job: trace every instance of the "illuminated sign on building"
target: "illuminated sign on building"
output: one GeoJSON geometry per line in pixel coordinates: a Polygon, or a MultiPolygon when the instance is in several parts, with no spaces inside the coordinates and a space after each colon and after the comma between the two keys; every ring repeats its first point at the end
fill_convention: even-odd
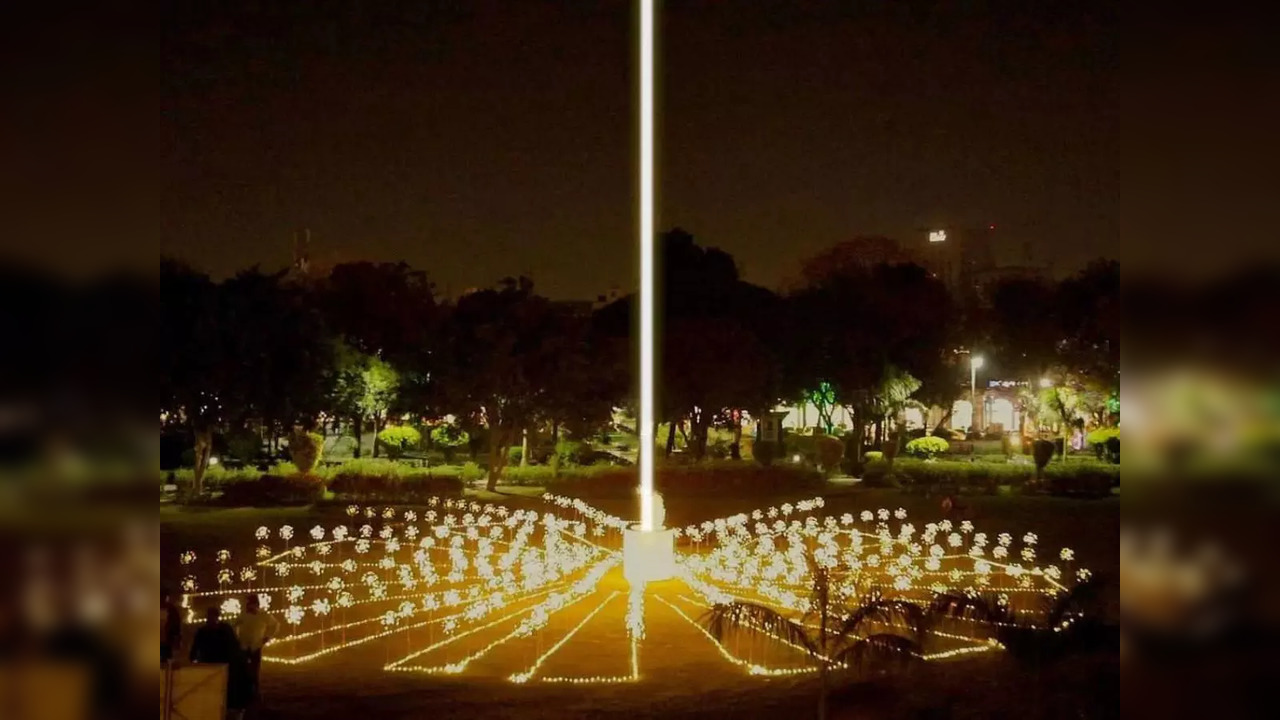
{"type": "Polygon", "coordinates": [[[947,238],[947,234],[945,230],[936,230],[929,233],[929,242],[933,243],[944,242],[947,238]]]}

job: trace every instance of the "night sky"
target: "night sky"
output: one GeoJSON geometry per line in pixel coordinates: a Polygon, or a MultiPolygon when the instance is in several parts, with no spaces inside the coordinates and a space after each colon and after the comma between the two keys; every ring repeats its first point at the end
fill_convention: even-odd
{"type": "MultiPolygon", "coordinates": [[[[288,12],[252,10],[266,3],[239,2],[237,11],[184,6],[167,25],[161,249],[220,276],[255,263],[274,269],[290,261],[294,230],[311,228],[313,257],[321,262],[402,259],[425,270],[450,294],[524,272],[552,297],[590,298],[614,285],[633,287],[635,271],[634,11],[632,2],[459,1],[324,3],[324,10],[288,12]]],[[[927,226],[996,225],[1010,260],[1020,260],[1023,242],[1060,273],[1114,248],[1119,234],[1114,159],[1115,27],[1106,13],[1060,12],[1039,3],[1002,3],[1011,9],[972,11],[983,3],[951,3],[668,0],[661,8],[660,227],[680,226],[735,255],[746,279],[774,288],[796,274],[800,259],[857,234],[884,234],[919,243],[927,226]]]]}

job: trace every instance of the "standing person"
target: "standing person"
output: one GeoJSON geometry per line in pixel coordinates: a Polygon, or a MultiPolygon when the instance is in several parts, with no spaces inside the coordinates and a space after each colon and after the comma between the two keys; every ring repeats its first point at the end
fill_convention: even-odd
{"type": "Polygon", "coordinates": [[[205,622],[196,632],[190,651],[190,660],[195,663],[223,664],[227,665],[227,705],[229,718],[240,717],[248,702],[250,692],[248,672],[234,628],[221,619],[221,609],[215,605],[207,608],[205,622]]]}
{"type": "Polygon", "coordinates": [[[237,620],[235,627],[239,644],[244,653],[249,677],[251,698],[257,699],[259,695],[259,684],[262,653],[263,648],[274,636],[278,630],[278,622],[268,613],[262,610],[258,594],[250,592],[245,599],[245,611],[237,620]]]}
{"type": "Polygon", "coordinates": [[[180,651],[182,627],[181,612],[173,601],[171,593],[166,587],[161,589],[161,639],[160,658],[162,663],[166,663],[176,657],[180,651]]]}

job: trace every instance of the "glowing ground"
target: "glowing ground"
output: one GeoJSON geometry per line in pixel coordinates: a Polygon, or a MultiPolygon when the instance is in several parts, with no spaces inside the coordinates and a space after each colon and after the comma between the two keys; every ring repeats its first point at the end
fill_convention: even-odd
{"type": "MultiPolygon", "coordinates": [[[[541,511],[459,500],[435,500],[418,510],[349,507],[345,522],[326,525],[258,527],[250,557],[220,549],[207,558],[189,550],[180,554],[183,600],[192,623],[210,603],[234,617],[246,595],[254,592],[281,622],[282,634],[268,649],[268,662],[300,666],[340,654],[389,672],[501,678],[517,683],[631,683],[648,676],[649,668],[670,665],[672,657],[654,658],[653,647],[700,648],[745,673],[764,677],[814,673],[818,662],[801,648],[760,631],[737,633],[719,642],[698,622],[712,604],[741,600],[767,605],[806,623],[814,562],[830,570],[843,606],[879,594],[926,606],[937,592],[989,592],[1003,595],[1018,613],[1036,613],[1042,597],[1054,595],[1088,572],[1076,567],[1072,550],[1049,551],[1042,562],[1036,534],[984,533],[968,521],[913,525],[902,508],[825,515],[822,498],[776,505],[680,528],[678,579],[632,588],[622,576],[621,530],[628,523],[577,500],[548,496],[541,511]],[[610,648],[584,665],[578,648],[610,648]]],[[[958,619],[931,627],[920,657],[937,660],[999,652],[992,628],[977,620],[958,619]]]]}

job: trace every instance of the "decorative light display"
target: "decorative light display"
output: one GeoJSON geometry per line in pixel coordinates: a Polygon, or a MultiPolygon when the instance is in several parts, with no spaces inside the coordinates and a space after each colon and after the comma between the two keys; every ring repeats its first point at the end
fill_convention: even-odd
{"type": "MultiPolygon", "coordinates": [[[[1064,591],[1063,577],[1088,579],[1087,569],[1070,567],[1075,555],[1065,548],[1057,555],[1067,567],[1037,566],[1036,535],[1028,533],[1016,549],[1008,532],[998,535],[995,547],[969,523],[931,522],[918,531],[902,509],[826,515],[819,497],[671,529],[662,528],[662,505],[654,490],[654,88],[655,0],[640,0],[640,286],[639,522],[633,524],[574,499],[546,494],[546,513],[439,497],[414,510],[348,506],[345,521],[332,528],[259,527],[254,534],[252,563],[235,573],[230,550],[214,553],[214,589],[201,590],[195,574],[200,559],[192,551],[181,554],[183,606],[191,623],[201,608],[216,604],[231,616],[241,611],[242,598],[256,594],[263,611],[277,616],[285,633],[265,647],[263,661],[300,665],[342,651],[361,652],[391,672],[501,676],[515,683],[620,683],[641,680],[645,639],[668,625],[647,623],[651,611],[668,613],[677,632],[689,631],[692,643],[701,635],[725,660],[757,676],[801,675],[835,663],[763,628],[748,626],[731,638],[717,639],[698,620],[712,605],[743,601],[764,605],[807,625],[816,567],[821,567],[834,601],[849,609],[871,596],[928,606],[938,593],[995,594],[1014,616],[1043,612],[1035,600],[1064,591]],[[602,667],[597,654],[587,663],[597,674],[562,674],[556,666],[585,637],[609,637],[618,649],[617,667],[602,667]]],[[[929,625],[921,660],[940,660],[1000,649],[993,623],[974,617],[953,617],[929,625]]],[[[880,633],[906,630],[887,624],[866,629],[880,633]]]]}
{"type": "MultiPolygon", "coordinates": [[[[901,508],[826,515],[822,498],[802,500],[673,529],[678,545],[673,580],[630,584],[623,576],[623,534],[631,524],[576,499],[547,494],[545,512],[451,499],[431,499],[423,509],[351,508],[344,523],[295,535],[292,528],[260,528],[248,544],[256,558],[250,565],[233,571],[233,553],[222,549],[206,561],[189,551],[177,556],[184,573],[202,572],[214,581],[202,589],[192,573],[181,583],[188,622],[197,622],[206,606],[215,605],[235,617],[251,593],[280,621],[283,634],[266,647],[264,661],[298,665],[361,646],[382,648],[375,659],[387,672],[494,675],[518,683],[619,683],[641,679],[647,615],[659,611],[693,640],[712,643],[720,655],[752,676],[791,676],[813,672],[829,661],[760,628],[745,628],[741,638],[715,639],[698,620],[712,605],[742,600],[767,606],[802,623],[811,609],[814,562],[826,570],[839,608],[852,608],[869,596],[904,600],[926,608],[939,593],[998,596],[1015,617],[1033,618],[1044,611],[1041,598],[1057,596],[1070,581],[1088,579],[1088,570],[1072,567],[1076,555],[1068,548],[1055,554],[1061,565],[1033,565],[1038,537],[998,534],[994,545],[969,522],[940,521],[916,528],[901,508]],[[604,637],[617,638],[618,664],[592,676],[557,672],[558,659],[575,654],[575,640],[604,637]]],[[[999,650],[995,623],[976,617],[952,617],[929,625],[921,660],[940,660],[999,650]]],[[[904,632],[905,627],[877,626],[865,632],[904,632]]]]}

